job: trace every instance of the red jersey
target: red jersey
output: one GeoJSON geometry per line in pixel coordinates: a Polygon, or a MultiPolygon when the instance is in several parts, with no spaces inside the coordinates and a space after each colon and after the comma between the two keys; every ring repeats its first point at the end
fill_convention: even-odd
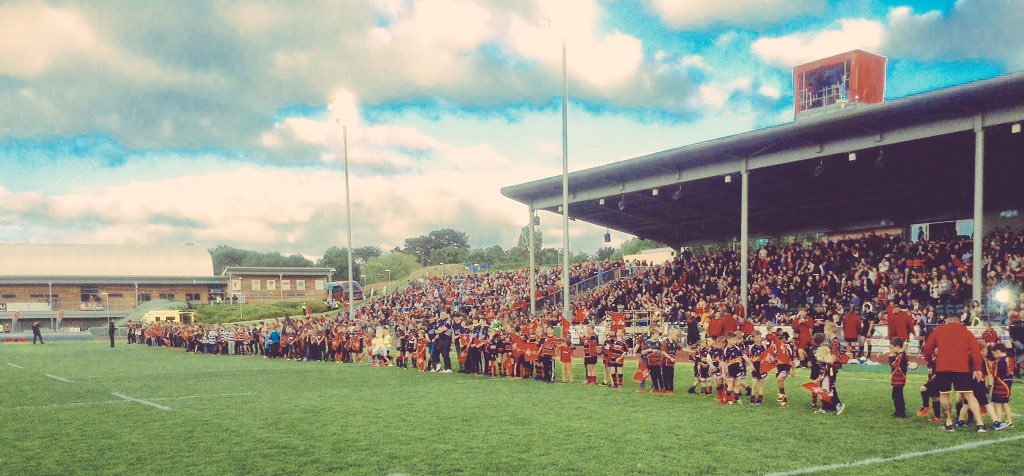
{"type": "Polygon", "coordinates": [[[989,344],[994,344],[999,342],[999,337],[997,333],[993,328],[989,328],[982,332],[981,336],[983,341],[989,344]]]}
{"type": "Polygon", "coordinates": [[[613,339],[606,343],[607,353],[609,360],[614,363],[620,363],[624,357],[627,350],[626,344],[622,341],[615,339],[613,339]]]}
{"type": "Polygon", "coordinates": [[[561,363],[572,363],[573,353],[573,347],[570,345],[563,345],[559,350],[559,355],[561,363]]]}
{"type": "Polygon", "coordinates": [[[724,331],[723,324],[723,320],[719,318],[712,318],[709,322],[707,332],[707,336],[711,338],[716,338],[722,335],[724,331]]]}
{"type": "Polygon", "coordinates": [[[914,320],[910,314],[905,311],[902,311],[890,317],[888,321],[888,335],[890,340],[899,337],[905,341],[909,339],[909,336],[914,334],[914,320]]]}
{"type": "Polygon", "coordinates": [[[863,323],[861,317],[854,312],[849,312],[843,319],[842,326],[843,324],[843,334],[844,338],[849,340],[856,339],[859,337],[863,329],[863,323]]]}
{"type": "Polygon", "coordinates": [[[559,339],[552,337],[545,337],[540,346],[540,356],[545,357],[553,357],[555,354],[560,343],[559,339]]]}
{"type": "Polygon", "coordinates": [[[961,322],[943,324],[930,334],[927,341],[923,352],[925,357],[930,363],[934,362],[936,372],[966,372],[982,370],[982,357],[979,344],[972,333],[961,322]]]}
{"type": "Polygon", "coordinates": [[[738,330],[738,326],[736,318],[731,314],[727,314],[721,319],[722,325],[722,334],[733,332],[738,330]]]}

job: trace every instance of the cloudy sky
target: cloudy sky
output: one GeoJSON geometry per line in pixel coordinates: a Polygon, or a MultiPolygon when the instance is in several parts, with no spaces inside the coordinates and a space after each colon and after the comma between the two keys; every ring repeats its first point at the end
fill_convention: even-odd
{"type": "MultiPolygon", "coordinates": [[[[344,245],[344,225],[341,124],[347,125],[356,246],[376,245],[389,249],[409,237],[447,226],[469,232],[473,246],[512,246],[528,216],[525,207],[502,197],[498,188],[560,173],[560,36],[567,40],[570,97],[570,169],[575,170],[792,120],[791,66],[858,47],[889,57],[886,97],[892,98],[1024,69],[1024,16],[1018,0],[902,1],[789,0],[532,0],[510,1],[432,0],[291,1],[271,2],[197,1],[149,2],[100,0],[87,2],[1,2],[0,16],[0,241],[50,243],[102,243],[221,244],[318,256],[330,244],[344,245]]],[[[571,247],[593,252],[602,244],[602,229],[574,222],[571,247]]],[[[544,214],[541,225],[550,245],[560,237],[559,219],[544,214]]],[[[629,237],[612,233],[616,245],[629,237]]]]}

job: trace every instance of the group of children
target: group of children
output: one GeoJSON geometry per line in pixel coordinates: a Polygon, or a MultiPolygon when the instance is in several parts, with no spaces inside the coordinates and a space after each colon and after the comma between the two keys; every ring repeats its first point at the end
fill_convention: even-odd
{"type": "MultiPolygon", "coordinates": [[[[1009,403],[1015,374],[1015,361],[1010,350],[1004,343],[988,341],[984,348],[983,363],[981,367],[982,379],[973,381],[971,391],[979,406],[981,415],[972,415],[966,401],[966,394],[958,393],[953,412],[956,422],[955,427],[963,427],[972,419],[979,423],[979,432],[984,432],[983,415],[988,415],[997,431],[1013,427],[1013,414],[1009,403]]],[[[907,353],[908,343],[898,337],[893,339],[889,355],[891,371],[892,398],[895,410],[893,416],[897,418],[906,418],[906,405],[904,397],[904,390],[910,365],[907,353]]],[[[936,379],[937,374],[930,366],[927,380],[920,388],[922,406],[916,414],[917,418],[927,418],[931,412],[930,422],[941,423],[945,421],[940,403],[940,391],[936,379]]]]}

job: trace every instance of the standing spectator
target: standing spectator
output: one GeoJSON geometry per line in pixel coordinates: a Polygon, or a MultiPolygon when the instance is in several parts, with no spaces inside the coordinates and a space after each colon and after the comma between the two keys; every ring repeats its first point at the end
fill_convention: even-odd
{"type": "Polygon", "coordinates": [[[108,323],[108,332],[110,340],[110,347],[113,348],[115,347],[115,340],[116,328],[112,319],[108,323]]]}
{"type": "Polygon", "coordinates": [[[33,345],[35,345],[37,338],[40,344],[44,344],[41,334],[40,325],[39,321],[35,321],[31,327],[33,335],[33,345]]]}
{"type": "Polygon", "coordinates": [[[983,363],[979,344],[972,333],[961,323],[957,315],[949,315],[946,319],[946,323],[934,331],[926,342],[924,356],[936,373],[935,381],[940,393],[940,402],[946,417],[944,428],[948,431],[954,431],[953,420],[953,412],[950,394],[950,389],[957,393],[959,399],[965,399],[971,412],[974,416],[978,432],[985,432],[978,401],[974,396],[972,380],[981,381],[983,377],[981,371],[983,363]]]}
{"type": "Polygon", "coordinates": [[[863,329],[863,325],[862,318],[856,313],[855,308],[851,307],[849,311],[844,317],[842,321],[843,335],[847,348],[852,350],[854,346],[858,341],[863,329]]]}
{"type": "Polygon", "coordinates": [[[915,335],[914,327],[915,322],[912,316],[899,305],[895,305],[893,315],[889,317],[888,324],[888,336],[891,344],[896,337],[901,338],[904,342],[908,341],[911,335],[915,335]]]}

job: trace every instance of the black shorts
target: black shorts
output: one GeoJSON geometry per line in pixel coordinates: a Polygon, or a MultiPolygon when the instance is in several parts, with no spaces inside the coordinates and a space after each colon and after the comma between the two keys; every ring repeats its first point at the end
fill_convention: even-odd
{"type": "Polygon", "coordinates": [[[760,371],[761,362],[754,362],[752,370],[751,375],[754,380],[760,380],[764,379],[766,375],[760,371]]]}
{"type": "Polygon", "coordinates": [[[746,376],[746,372],[745,367],[741,364],[730,364],[727,368],[727,376],[730,378],[742,378],[746,376]]]}
{"type": "Polygon", "coordinates": [[[845,342],[848,344],[854,344],[860,341],[859,340],[858,338],[844,338],[845,342]]]}
{"type": "Polygon", "coordinates": [[[777,377],[782,375],[783,374],[790,374],[791,370],[791,364],[778,364],[776,370],[776,375],[777,377]]]}
{"type": "Polygon", "coordinates": [[[817,380],[820,376],[820,369],[819,365],[815,364],[814,364],[810,366],[810,379],[813,380],[817,380]]]}
{"type": "Polygon", "coordinates": [[[621,368],[623,367],[623,363],[611,361],[610,361],[605,365],[610,368],[621,368]]]}
{"type": "Polygon", "coordinates": [[[973,390],[973,386],[971,382],[973,381],[972,376],[970,372],[937,372],[934,382],[936,391],[943,393],[949,393],[951,388],[957,392],[968,392],[973,390]]]}
{"type": "Polygon", "coordinates": [[[923,392],[925,396],[931,398],[938,397],[939,393],[935,378],[931,378],[923,386],[923,392]]]}
{"type": "Polygon", "coordinates": [[[984,406],[990,403],[989,398],[989,392],[984,382],[979,382],[972,379],[972,389],[975,397],[978,402],[979,406],[984,406]]]}
{"type": "Polygon", "coordinates": [[[585,357],[584,360],[584,364],[587,365],[596,365],[597,361],[597,357],[585,357]]]}

